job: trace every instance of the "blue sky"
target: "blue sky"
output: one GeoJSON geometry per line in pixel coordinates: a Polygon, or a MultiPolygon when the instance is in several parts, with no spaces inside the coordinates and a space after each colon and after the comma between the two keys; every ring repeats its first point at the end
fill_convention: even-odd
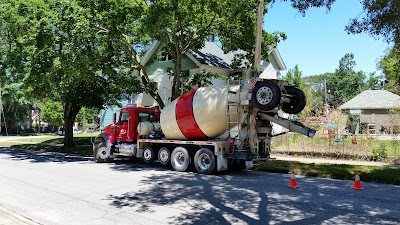
{"type": "MultiPolygon", "coordinates": [[[[377,61],[384,55],[386,50],[389,46],[383,39],[377,40],[365,33],[356,35],[349,34],[344,30],[350,19],[359,16],[363,11],[362,6],[358,0],[337,0],[333,5],[329,12],[324,8],[313,8],[308,10],[305,17],[291,7],[289,2],[282,2],[278,1],[271,7],[264,19],[264,27],[268,32],[279,31],[284,31],[289,38],[278,45],[278,49],[288,69],[292,69],[297,64],[302,72],[303,76],[315,75],[327,72],[334,72],[338,65],[340,58],[347,53],[353,53],[357,64],[354,70],[361,70],[367,73],[376,71],[379,75],[381,73],[376,66],[377,61]]],[[[287,70],[282,73],[287,74],[287,70]]]]}

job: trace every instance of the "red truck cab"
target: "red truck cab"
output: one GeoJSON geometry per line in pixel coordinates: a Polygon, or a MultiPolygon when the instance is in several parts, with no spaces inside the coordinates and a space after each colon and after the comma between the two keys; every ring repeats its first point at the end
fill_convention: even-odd
{"type": "Polygon", "coordinates": [[[159,122],[160,118],[160,110],[153,108],[136,107],[132,106],[128,106],[121,109],[119,114],[118,121],[115,121],[116,115],[114,114],[113,124],[108,125],[104,128],[103,133],[108,136],[110,143],[131,143],[137,141],[138,135],[137,129],[139,122],[149,121],[150,122],[159,122]]]}

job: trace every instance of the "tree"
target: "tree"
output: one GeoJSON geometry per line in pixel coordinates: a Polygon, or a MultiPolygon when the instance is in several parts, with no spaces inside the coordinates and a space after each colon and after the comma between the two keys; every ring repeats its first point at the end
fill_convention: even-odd
{"type": "Polygon", "coordinates": [[[349,33],[357,34],[358,33],[365,32],[373,36],[379,37],[383,37],[386,41],[391,42],[400,43],[400,24],[399,17],[400,5],[400,1],[396,0],[362,0],[363,8],[365,12],[364,13],[363,17],[354,18],[346,28],[349,33]]]}
{"type": "Polygon", "coordinates": [[[85,107],[81,109],[77,116],[77,122],[81,124],[83,128],[84,131],[85,127],[85,124],[89,122],[91,123],[98,124],[99,124],[100,121],[98,116],[100,112],[100,110],[95,108],[85,108],[85,107]]]}
{"type": "MultiPolygon", "coordinates": [[[[349,33],[356,34],[364,32],[376,37],[383,37],[386,41],[391,42],[400,43],[400,26],[399,20],[400,2],[397,0],[359,0],[363,7],[364,13],[352,19],[345,29],[349,33]]],[[[290,1],[293,7],[299,10],[304,16],[307,10],[312,7],[326,7],[328,11],[336,0],[280,0],[283,1],[290,1]]],[[[273,0],[275,3],[277,0],[273,0]]]]}
{"type": "Polygon", "coordinates": [[[364,82],[366,77],[364,72],[360,71],[355,71],[353,67],[357,64],[354,59],[354,55],[352,53],[348,53],[340,59],[338,69],[336,69],[334,73],[327,77],[326,78],[326,82],[328,93],[328,104],[336,108],[345,102],[349,100],[367,88],[364,82]]]}
{"type": "Polygon", "coordinates": [[[155,39],[151,39],[143,30],[140,20],[144,15],[144,11],[147,7],[148,2],[142,1],[118,0],[113,1],[109,0],[95,0],[91,1],[77,0],[79,5],[87,9],[91,19],[93,29],[97,31],[100,37],[107,43],[110,56],[109,63],[118,68],[123,68],[131,73],[137,74],[141,84],[141,91],[147,93],[155,99],[162,109],[164,104],[156,88],[152,85],[152,81],[147,74],[145,69],[141,62],[141,57],[149,45],[155,39]]]}
{"type": "Polygon", "coordinates": [[[21,89],[22,83],[15,83],[10,80],[6,80],[2,82],[0,89],[1,106],[0,107],[1,112],[1,116],[0,120],[6,123],[5,126],[10,127],[19,123],[22,123],[28,120],[27,116],[30,108],[30,103],[25,97],[24,90],[21,89]]]}
{"type": "Polygon", "coordinates": [[[62,103],[50,100],[48,100],[44,102],[41,108],[41,120],[45,121],[46,122],[55,126],[60,126],[64,124],[63,110],[63,106],[62,103]]]}
{"type": "Polygon", "coordinates": [[[45,1],[29,0],[25,1],[5,0],[0,5],[0,35],[2,42],[6,47],[1,48],[2,62],[2,74],[13,78],[17,81],[22,81],[29,95],[37,99],[51,99],[62,102],[65,132],[64,147],[73,146],[73,138],[72,127],[78,113],[82,107],[102,108],[105,103],[113,104],[120,98],[123,93],[129,94],[141,91],[140,84],[130,71],[116,66],[113,62],[114,58],[113,51],[109,51],[113,46],[109,43],[109,39],[102,38],[98,33],[98,29],[94,29],[93,18],[90,17],[90,9],[79,6],[76,1],[61,0],[63,1],[49,0],[45,1]]]}
{"type": "Polygon", "coordinates": [[[369,74],[366,84],[368,89],[373,90],[378,90],[382,89],[383,85],[383,77],[380,75],[376,75],[376,73],[374,72],[369,74]]]}
{"type": "Polygon", "coordinates": [[[290,85],[294,85],[294,82],[293,73],[292,69],[289,69],[285,76],[282,78],[285,80],[286,84],[290,85]]]}
{"type": "MultiPolygon", "coordinates": [[[[143,11],[137,13],[142,13],[141,23],[144,33],[154,39],[165,42],[165,51],[171,55],[175,64],[172,89],[172,100],[178,97],[181,91],[180,89],[181,63],[182,57],[189,51],[201,48],[206,40],[211,36],[216,36],[222,45],[223,50],[226,52],[239,49],[243,50],[248,53],[246,56],[251,63],[255,44],[255,32],[256,16],[255,12],[258,4],[258,0],[248,0],[246,1],[236,0],[165,0],[149,1],[141,0],[143,11]]],[[[269,48],[278,42],[281,38],[285,38],[284,34],[278,32],[274,34],[268,34],[264,31],[264,35],[263,53],[268,52],[269,48]],[[275,41],[275,43],[267,43],[267,41],[275,41]]]]}
{"type": "Polygon", "coordinates": [[[383,72],[387,81],[388,82],[384,85],[386,90],[387,89],[395,93],[400,94],[400,48],[395,46],[393,48],[389,49],[385,56],[377,63],[379,67],[383,72]]]}

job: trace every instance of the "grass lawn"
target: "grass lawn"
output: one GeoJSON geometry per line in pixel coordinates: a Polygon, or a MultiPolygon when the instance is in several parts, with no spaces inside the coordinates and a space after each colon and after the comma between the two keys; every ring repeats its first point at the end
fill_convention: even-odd
{"type": "Polygon", "coordinates": [[[78,154],[83,155],[90,156],[93,154],[91,141],[100,132],[95,133],[90,133],[74,134],[74,139],[75,147],[71,148],[63,148],[63,142],[64,136],[50,136],[37,138],[37,137],[18,139],[10,141],[1,141],[0,137],[0,145],[3,146],[14,147],[18,147],[40,151],[46,151],[78,154]]]}
{"type": "Polygon", "coordinates": [[[298,174],[315,177],[320,177],[336,179],[353,180],[356,172],[360,172],[361,180],[364,181],[370,181],[382,183],[386,183],[400,185],[400,167],[369,166],[349,165],[325,164],[304,163],[291,161],[270,160],[266,162],[262,162],[255,165],[255,169],[259,171],[263,171],[275,173],[282,173],[286,174],[291,172],[293,170],[298,174]]]}

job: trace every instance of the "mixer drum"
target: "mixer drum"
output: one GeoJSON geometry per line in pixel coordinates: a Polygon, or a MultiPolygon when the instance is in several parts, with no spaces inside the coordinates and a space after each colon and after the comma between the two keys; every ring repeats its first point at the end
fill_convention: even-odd
{"type": "MultiPolygon", "coordinates": [[[[227,128],[227,101],[228,87],[216,87],[210,86],[191,90],[169,104],[162,110],[160,120],[162,130],[167,139],[190,140],[206,140],[213,139],[226,132],[227,128]]],[[[229,122],[237,122],[236,107],[229,106],[229,122]]],[[[230,94],[229,101],[236,101],[237,99],[236,94],[230,94]]],[[[232,127],[237,124],[231,123],[232,127]]]]}

